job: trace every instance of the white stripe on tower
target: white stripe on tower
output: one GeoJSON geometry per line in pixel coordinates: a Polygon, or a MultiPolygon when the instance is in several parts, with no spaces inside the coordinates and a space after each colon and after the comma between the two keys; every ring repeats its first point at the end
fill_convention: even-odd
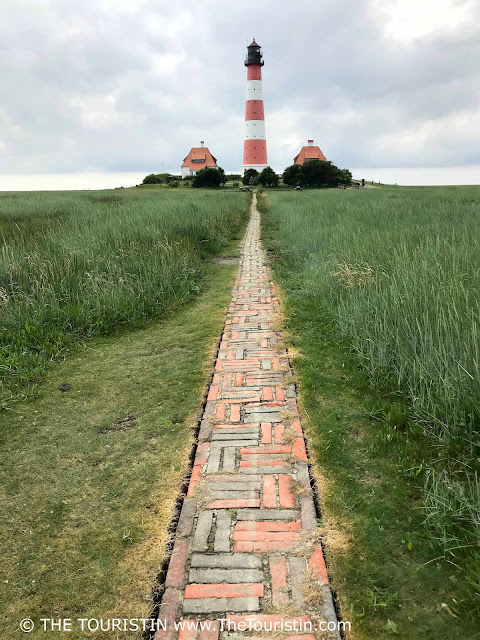
{"type": "Polygon", "coordinates": [[[247,80],[246,100],[263,100],[262,91],[262,80],[247,80]]]}
{"type": "Polygon", "coordinates": [[[244,152],[243,156],[242,175],[248,169],[253,168],[260,171],[267,166],[267,157],[262,86],[262,71],[263,62],[260,46],[254,41],[247,47],[247,57],[245,61],[247,68],[247,78],[245,124],[244,152]]]}
{"type": "Polygon", "coordinates": [[[245,140],[254,139],[265,139],[265,125],[264,120],[251,120],[245,122],[245,140]]]}

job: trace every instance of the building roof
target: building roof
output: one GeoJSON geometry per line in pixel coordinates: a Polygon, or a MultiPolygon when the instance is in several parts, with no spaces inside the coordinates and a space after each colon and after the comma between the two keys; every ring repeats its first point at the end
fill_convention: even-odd
{"type": "Polygon", "coordinates": [[[208,167],[217,167],[217,160],[211,153],[207,147],[193,147],[183,161],[182,167],[187,167],[192,170],[199,170],[208,167]]]}
{"type": "Polygon", "coordinates": [[[256,44],[255,38],[249,46],[250,47],[260,47],[260,44],[259,46],[257,42],[256,44]]]}
{"type": "Polygon", "coordinates": [[[318,159],[326,162],[326,158],[321,150],[319,146],[308,145],[310,146],[303,146],[301,150],[294,159],[294,164],[298,164],[300,165],[304,164],[305,160],[310,159],[318,159]]]}

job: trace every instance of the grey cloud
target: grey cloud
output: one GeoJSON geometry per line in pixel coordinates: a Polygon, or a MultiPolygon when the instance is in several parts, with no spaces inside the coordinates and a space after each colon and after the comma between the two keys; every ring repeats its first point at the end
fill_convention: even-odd
{"type": "Polygon", "coordinates": [[[0,66],[3,70],[0,103],[0,172],[7,173],[101,170],[110,171],[177,170],[190,147],[204,138],[225,169],[236,170],[241,166],[246,71],[243,65],[246,44],[254,35],[263,47],[267,140],[270,164],[279,170],[287,166],[307,137],[314,137],[329,158],[342,166],[448,166],[479,163],[478,116],[480,112],[476,63],[480,53],[480,41],[474,27],[445,34],[432,33],[406,46],[385,38],[367,0],[344,2],[298,0],[290,5],[269,0],[234,4],[211,0],[182,2],[85,0],[75,8],[64,0],[46,0],[34,9],[25,2],[5,0],[0,11],[1,25],[0,66]]]}

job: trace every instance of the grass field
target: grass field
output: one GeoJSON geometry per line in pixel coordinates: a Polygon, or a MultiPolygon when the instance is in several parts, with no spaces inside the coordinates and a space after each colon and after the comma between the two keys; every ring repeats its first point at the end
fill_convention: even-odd
{"type": "Polygon", "coordinates": [[[140,326],[188,300],[199,291],[207,259],[219,251],[238,230],[246,214],[246,196],[240,193],[139,192],[134,189],[103,192],[0,194],[0,279],[1,331],[0,344],[2,402],[6,407],[40,378],[49,360],[62,357],[73,344],[95,335],[106,335],[123,325],[140,326]]]}
{"type": "MultiPolygon", "coordinates": [[[[192,428],[196,425],[213,362],[236,269],[234,263],[212,261],[213,255],[237,256],[237,244],[245,223],[249,200],[242,194],[197,194],[195,200],[186,194],[162,194],[162,199],[148,195],[110,193],[30,194],[3,200],[4,265],[23,285],[15,287],[13,277],[5,278],[19,303],[16,313],[10,297],[6,317],[9,331],[30,326],[28,342],[11,344],[4,339],[2,357],[16,363],[19,386],[12,389],[10,377],[4,377],[11,398],[1,414],[0,549],[2,576],[0,631],[3,638],[20,637],[19,620],[32,617],[37,627],[30,637],[50,637],[38,627],[41,617],[147,617],[152,606],[152,590],[169,541],[168,526],[186,469],[192,442],[192,428]],[[37,358],[24,357],[22,344],[35,345],[37,358]],[[26,381],[39,380],[22,399],[26,381]],[[58,390],[64,382],[71,387],[67,392],[58,390]],[[86,306],[76,310],[74,299],[86,306]],[[22,251],[28,260],[21,262],[22,251]]],[[[115,638],[125,640],[133,634],[115,634],[115,638]]],[[[70,638],[86,637],[77,629],[70,638]]],[[[113,637],[106,633],[93,634],[88,637],[113,637]]]]}
{"type": "Polygon", "coordinates": [[[309,421],[311,439],[321,475],[328,557],[344,618],[354,617],[359,638],[384,637],[398,629],[401,638],[470,638],[478,626],[480,584],[479,373],[480,187],[392,188],[377,190],[270,193],[260,204],[266,214],[265,239],[274,256],[275,273],[286,293],[287,317],[305,411],[309,421]]]}

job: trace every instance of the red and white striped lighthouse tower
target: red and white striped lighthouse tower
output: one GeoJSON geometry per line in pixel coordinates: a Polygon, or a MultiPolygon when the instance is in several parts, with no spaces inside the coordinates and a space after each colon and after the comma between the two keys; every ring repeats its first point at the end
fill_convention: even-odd
{"type": "Polygon", "coordinates": [[[262,88],[262,68],[264,64],[260,46],[253,40],[247,49],[247,56],[244,63],[247,68],[247,86],[245,120],[245,132],[242,174],[248,169],[253,168],[260,172],[267,166],[267,155],[262,88]]]}

